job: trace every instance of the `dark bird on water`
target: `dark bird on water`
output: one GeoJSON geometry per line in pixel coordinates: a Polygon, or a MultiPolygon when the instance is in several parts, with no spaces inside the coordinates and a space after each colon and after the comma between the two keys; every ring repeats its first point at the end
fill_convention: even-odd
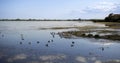
{"type": "Polygon", "coordinates": [[[37,43],[40,43],[38,40],[37,43]]]}
{"type": "Polygon", "coordinates": [[[19,43],[22,44],[22,42],[19,43]]]}
{"type": "Polygon", "coordinates": [[[44,45],[47,47],[48,47],[48,44],[44,45]]]}
{"type": "Polygon", "coordinates": [[[72,41],[72,45],[73,44],[76,42],[72,41]]]}
{"type": "Polygon", "coordinates": [[[53,40],[50,41],[53,42],[53,40]]]}
{"type": "Polygon", "coordinates": [[[50,41],[47,42],[50,43],[50,41]]]}
{"type": "Polygon", "coordinates": [[[104,47],[102,47],[102,51],[104,51],[104,47]]]}

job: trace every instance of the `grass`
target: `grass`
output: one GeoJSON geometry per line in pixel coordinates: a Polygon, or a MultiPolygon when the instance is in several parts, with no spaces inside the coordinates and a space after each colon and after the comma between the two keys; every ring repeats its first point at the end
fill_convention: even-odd
{"type": "Polygon", "coordinates": [[[105,24],[107,27],[99,27],[91,26],[77,27],[79,26],[73,27],[59,27],[45,28],[41,28],[44,29],[56,29],[54,30],[61,29],[68,29],[75,28],[79,30],[77,31],[73,31],[61,32],[61,35],[65,38],[72,38],[72,36],[75,37],[73,36],[80,37],[92,38],[96,38],[100,39],[98,38],[103,39],[116,40],[120,40],[120,35],[118,35],[116,34],[120,32],[118,31],[112,30],[106,30],[109,29],[118,29],[119,31],[120,28],[120,23],[114,22],[94,22],[97,23],[105,24]],[[106,35],[100,36],[100,34],[106,34],[109,33],[112,35],[106,35]],[[97,32],[97,34],[92,34],[92,32],[97,32]],[[97,29],[99,30],[94,30],[97,29]],[[86,34],[87,33],[89,34],[86,34]]]}
{"type": "Polygon", "coordinates": [[[116,40],[120,40],[120,35],[115,34],[111,35],[106,35],[100,36],[99,34],[95,34],[94,36],[94,34],[90,34],[86,35],[86,33],[89,31],[69,31],[67,32],[63,32],[61,33],[63,37],[67,38],[68,36],[68,38],[73,36],[73,38],[76,37],[82,37],[86,38],[84,37],[89,38],[94,38],[103,39],[116,40]]]}
{"type": "Polygon", "coordinates": [[[120,22],[96,22],[94,23],[98,23],[105,24],[107,26],[109,27],[107,28],[119,29],[120,29],[120,22]]]}

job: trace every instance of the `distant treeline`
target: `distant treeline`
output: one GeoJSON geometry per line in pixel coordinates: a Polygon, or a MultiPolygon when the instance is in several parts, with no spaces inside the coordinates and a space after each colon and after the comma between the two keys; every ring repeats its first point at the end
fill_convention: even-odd
{"type": "Polygon", "coordinates": [[[78,18],[80,19],[0,19],[0,21],[104,21],[104,19],[82,19],[78,18]]]}
{"type": "Polygon", "coordinates": [[[108,22],[120,22],[120,14],[114,14],[113,13],[109,14],[106,18],[105,16],[105,21],[108,22]]]}
{"type": "Polygon", "coordinates": [[[81,19],[0,19],[0,21],[81,21],[81,19]]]}
{"type": "Polygon", "coordinates": [[[82,18],[76,19],[18,19],[20,18],[14,19],[0,19],[0,21],[87,21],[100,22],[120,22],[120,14],[114,14],[112,13],[110,14],[106,17],[103,19],[80,19],[82,18]]]}
{"type": "Polygon", "coordinates": [[[103,19],[89,19],[90,21],[99,22],[120,22],[120,14],[116,14],[110,13],[108,16],[103,19]]]}

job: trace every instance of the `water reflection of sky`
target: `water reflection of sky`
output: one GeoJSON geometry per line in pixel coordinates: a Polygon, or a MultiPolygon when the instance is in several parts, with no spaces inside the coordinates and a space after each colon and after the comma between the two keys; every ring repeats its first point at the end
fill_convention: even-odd
{"type": "MultiPolygon", "coordinates": [[[[20,29],[19,31],[17,30],[3,30],[3,28],[0,34],[0,63],[62,63],[60,62],[65,63],[101,63],[107,61],[111,61],[111,60],[115,61],[119,61],[120,59],[120,54],[119,56],[120,50],[119,51],[120,46],[119,41],[106,40],[102,39],[94,39],[86,38],[72,39],[60,38],[56,33],[63,31],[68,31],[66,30],[26,30],[20,29]],[[21,37],[21,34],[23,34],[23,37],[21,37]],[[21,39],[24,38],[24,40],[21,39]]],[[[19,26],[21,24],[20,22],[19,26]]],[[[13,26],[12,23],[11,25],[13,26]]]]}

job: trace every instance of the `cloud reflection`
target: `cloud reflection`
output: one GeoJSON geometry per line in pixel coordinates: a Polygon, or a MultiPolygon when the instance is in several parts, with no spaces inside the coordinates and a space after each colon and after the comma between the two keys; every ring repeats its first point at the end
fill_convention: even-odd
{"type": "Polygon", "coordinates": [[[18,60],[22,60],[27,58],[27,55],[23,54],[20,54],[16,55],[14,57],[10,58],[7,59],[8,62],[12,62],[18,60]]]}
{"type": "Polygon", "coordinates": [[[30,61],[26,63],[54,63],[56,62],[46,61],[41,62],[39,61],[30,61]]]}
{"type": "Polygon", "coordinates": [[[77,61],[81,63],[91,63],[89,62],[96,63],[101,63],[103,62],[99,60],[95,57],[86,57],[82,56],[78,56],[74,59],[77,61]]]}
{"type": "Polygon", "coordinates": [[[116,60],[112,60],[104,62],[105,63],[120,63],[120,59],[114,59],[116,60]]]}
{"type": "Polygon", "coordinates": [[[5,56],[7,55],[4,55],[1,51],[0,53],[0,59],[4,57],[5,56]]]}
{"type": "Polygon", "coordinates": [[[96,60],[95,63],[102,63],[100,60],[96,60]]]}
{"type": "Polygon", "coordinates": [[[76,59],[78,62],[87,63],[87,61],[85,57],[79,56],[77,57],[76,58],[76,59]]]}
{"type": "Polygon", "coordinates": [[[58,55],[50,55],[40,56],[39,59],[44,61],[51,60],[61,60],[66,58],[66,55],[60,54],[58,55]]]}

